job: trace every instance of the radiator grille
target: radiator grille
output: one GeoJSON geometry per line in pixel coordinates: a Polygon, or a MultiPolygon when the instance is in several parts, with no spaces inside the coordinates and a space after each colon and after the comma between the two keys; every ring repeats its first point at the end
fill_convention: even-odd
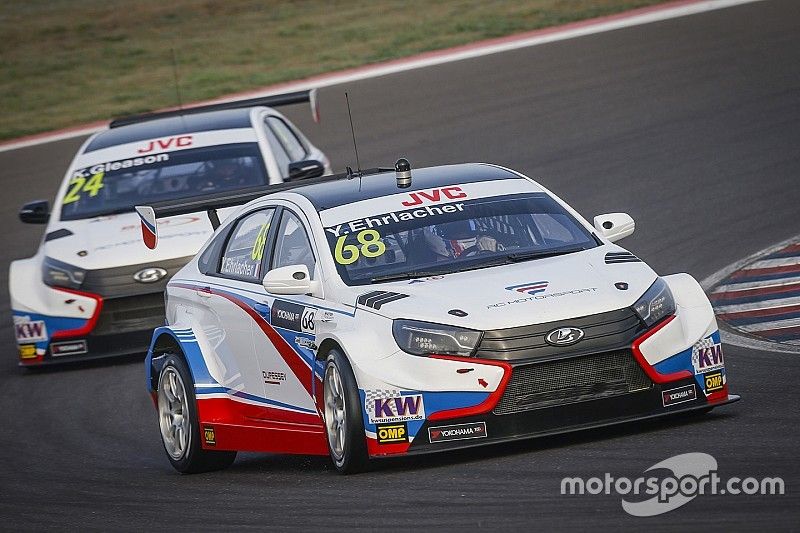
{"type": "Polygon", "coordinates": [[[146,294],[105,300],[93,335],[106,335],[153,329],[164,324],[165,318],[164,298],[162,293],[146,294]]]}
{"type": "Polygon", "coordinates": [[[518,366],[514,368],[511,379],[501,399],[494,410],[494,414],[500,415],[618,396],[650,388],[652,384],[629,350],[617,351],[546,362],[518,366]]]}

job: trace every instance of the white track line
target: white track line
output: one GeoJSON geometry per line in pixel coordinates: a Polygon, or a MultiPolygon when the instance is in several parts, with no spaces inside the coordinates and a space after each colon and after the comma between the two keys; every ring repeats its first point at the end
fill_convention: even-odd
{"type": "MultiPolygon", "coordinates": [[[[800,342],[776,342],[752,338],[738,333],[729,326],[725,325],[720,331],[723,342],[733,345],[753,349],[781,353],[789,353],[796,354],[800,353],[800,342]]],[[[800,241],[800,234],[753,254],[722,269],[707,277],[700,283],[704,290],[708,291],[729,275],[762,258],[785,248],[800,241]]],[[[776,299],[772,300],[768,303],[764,301],[746,304],[723,306],[713,308],[716,314],[722,314],[780,307],[800,304],[800,297],[790,297],[792,298],[776,299]]]]}
{"type": "MultiPolygon", "coordinates": [[[[764,0],[688,0],[683,2],[635,10],[628,14],[614,15],[568,24],[560,28],[549,28],[424,54],[378,64],[267,87],[214,100],[220,102],[247,97],[255,97],[342,84],[452,62],[570,39],[722,9],[738,5],[758,2],[764,0]]],[[[91,124],[76,128],[38,135],[0,144],[0,152],[12,150],[90,134],[105,129],[105,125],[91,124]]],[[[197,102],[187,105],[190,107],[201,103],[197,102]]]]}
{"type": "Polygon", "coordinates": [[[722,293],[732,291],[737,291],[758,288],[769,288],[795,284],[800,282],[800,274],[791,278],[784,278],[772,280],[749,282],[733,283],[719,286],[714,289],[712,293],[722,293]]]}
{"type": "Polygon", "coordinates": [[[767,300],[744,304],[721,306],[714,306],[714,310],[716,314],[727,314],[732,313],[752,311],[764,309],[771,309],[796,305],[800,305],[800,297],[790,297],[790,298],[767,300]]]}
{"type": "Polygon", "coordinates": [[[800,264],[800,252],[797,256],[785,258],[766,259],[756,262],[746,268],[745,270],[790,266],[800,264]]]}
{"type": "Polygon", "coordinates": [[[737,329],[747,332],[753,332],[777,329],[782,329],[800,326],[800,318],[791,318],[787,319],[740,326],[737,326],[737,329]]]}

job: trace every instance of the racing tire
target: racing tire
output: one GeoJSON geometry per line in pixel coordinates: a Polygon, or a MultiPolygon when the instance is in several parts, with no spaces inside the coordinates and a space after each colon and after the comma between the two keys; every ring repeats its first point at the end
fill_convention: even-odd
{"type": "Polygon", "coordinates": [[[168,355],[159,375],[157,394],[157,410],[162,444],[169,460],[175,470],[184,474],[205,472],[227,468],[234,462],[238,452],[206,450],[202,448],[200,428],[192,378],[184,358],[174,355],[168,355]]]}
{"type": "Polygon", "coordinates": [[[348,360],[340,351],[333,349],[327,354],[323,384],[323,396],[324,420],[329,453],[334,466],[340,474],[352,474],[366,470],[369,465],[368,453],[359,392],[352,368],[348,360]]]}

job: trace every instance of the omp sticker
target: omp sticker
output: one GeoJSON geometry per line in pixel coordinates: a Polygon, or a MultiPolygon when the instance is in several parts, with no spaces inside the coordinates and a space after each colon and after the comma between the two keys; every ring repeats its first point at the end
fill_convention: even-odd
{"type": "Polygon", "coordinates": [[[378,444],[409,443],[409,437],[406,422],[401,423],[387,424],[378,424],[376,428],[376,436],[378,444]]]}
{"type": "Polygon", "coordinates": [[[203,426],[204,439],[206,446],[215,446],[216,444],[215,430],[213,426],[203,426]]]}
{"type": "Polygon", "coordinates": [[[19,357],[22,359],[27,359],[36,358],[38,354],[37,353],[37,348],[35,344],[22,344],[18,346],[19,352],[19,357]]]}
{"type": "Polygon", "coordinates": [[[45,322],[42,320],[35,321],[20,319],[20,317],[15,317],[14,323],[16,339],[18,344],[44,341],[48,340],[47,328],[45,322]]]}
{"type": "Polygon", "coordinates": [[[715,371],[703,375],[703,379],[705,394],[708,395],[712,393],[723,389],[725,381],[723,375],[721,371],[715,371]]]}
{"type": "Polygon", "coordinates": [[[370,423],[374,424],[383,423],[393,423],[416,420],[423,420],[425,417],[424,402],[422,394],[400,395],[389,397],[376,396],[367,391],[365,402],[365,407],[370,423]]]}

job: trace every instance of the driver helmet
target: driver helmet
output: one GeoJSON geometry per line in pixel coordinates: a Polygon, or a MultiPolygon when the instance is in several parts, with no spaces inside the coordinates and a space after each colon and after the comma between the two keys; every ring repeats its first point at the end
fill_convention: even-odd
{"type": "Polygon", "coordinates": [[[464,251],[477,245],[478,237],[476,228],[471,220],[459,220],[456,221],[440,224],[435,227],[435,232],[439,241],[436,245],[431,247],[434,252],[445,257],[458,258],[464,251]]]}

